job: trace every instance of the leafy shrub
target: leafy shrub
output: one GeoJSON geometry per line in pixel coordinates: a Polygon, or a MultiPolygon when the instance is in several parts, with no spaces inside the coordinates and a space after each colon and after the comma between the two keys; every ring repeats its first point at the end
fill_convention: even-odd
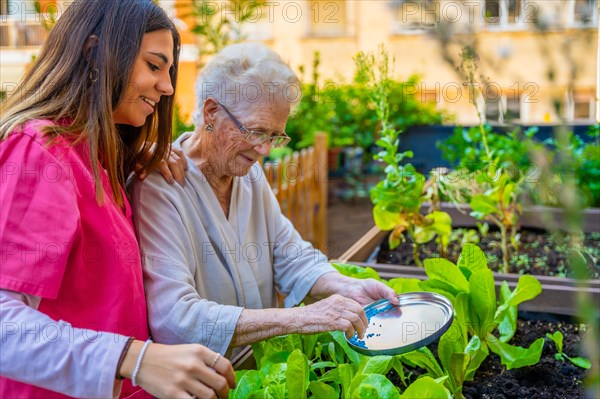
{"type": "MultiPolygon", "coordinates": [[[[370,89],[358,70],[352,83],[342,83],[330,81],[321,82],[319,73],[320,57],[317,51],[313,60],[311,81],[307,84],[304,75],[305,71],[303,67],[300,68],[303,96],[296,111],[288,121],[286,131],[292,138],[291,146],[295,149],[307,147],[313,144],[315,133],[321,131],[328,133],[328,147],[361,146],[367,155],[375,142],[381,127],[371,96],[370,89]]],[[[412,75],[405,81],[390,80],[390,98],[389,105],[391,125],[396,129],[403,130],[413,125],[440,124],[448,116],[437,110],[434,103],[422,103],[415,94],[420,81],[418,75],[412,75]]]]}
{"type": "MultiPolygon", "coordinates": [[[[498,161],[498,163],[514,173],[525,173],[530,166],[528,143],[538,131],[536,127],[529,128],[523,133],[520,128],[515,129],[507,134],[495,132],[489,124],[484,124],[483,129],[491,156],[498,161]]],[[[463,168],[471,172],[485,168],[486,151],[483,144],[482,129],[478,126],[467,128],[457,127],[449,138],[443,142],[436,143],[437,147],[442,151],[442,157],[448,161],[454,168],[459,169],[463,168]]]]}

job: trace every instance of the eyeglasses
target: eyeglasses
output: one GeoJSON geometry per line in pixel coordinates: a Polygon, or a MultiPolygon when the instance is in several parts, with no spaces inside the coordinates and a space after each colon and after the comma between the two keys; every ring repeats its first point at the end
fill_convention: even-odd
{"type": "Polygon", "coordinates": [[[217,101],[217,103],[221,106],[243,135],[244,140],[248,143],[254,146],[259,146],[267,142],[274,148],[280,148],[286,146],[290,141],[292,139],[283,132],[279,134],[273,135],[260,131],[250,130],[245,127],[224,105],[217,101]]]}

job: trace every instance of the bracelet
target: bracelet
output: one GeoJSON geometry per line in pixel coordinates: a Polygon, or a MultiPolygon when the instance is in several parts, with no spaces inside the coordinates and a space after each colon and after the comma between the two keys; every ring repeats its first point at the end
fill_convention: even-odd
{"type": "Polygon", "coordinates": [[[144,354],[148,347],[153,341],[149,338],[144,344],[140,352],[136,362],[134,370],[132,374],[132,379],[131,377],[132,384],[135,388],[137,386],[136,379],[137,375],[139,371],[144,354]]]}
{"type": "Polygon", "coordinates": [[[116,373],[116,379],[119,380],[123,380],[124,377],[120,375],[120,370],[126,354],[130,347],[132,342],[134,341],[134,337],[128,337],[117,364],[116,373]]]}

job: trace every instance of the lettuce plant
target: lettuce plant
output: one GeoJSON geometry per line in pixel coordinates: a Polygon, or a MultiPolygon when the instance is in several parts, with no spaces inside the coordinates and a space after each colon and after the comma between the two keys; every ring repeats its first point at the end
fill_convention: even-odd
{"type": "Polygon", "coordinates": [[[484,254],[478,247],[472,244],[466,244],[456,265],[444,259],[429,259],[425,261],[425,269],[428,279],[422,282],[399,279],[390,280],[389,285],[399,293],[413,291],[415,283],[422,290],[440,293],[450,299],[455,309],[455,318],[450,328],[439,340],[437,359],[429,349],[423,348],[400,356],[401,361],[413,367],[417,366],[427,370],[427,375],[441,382],[454,398],[463,398],[462,388],[463,382],[473,380],[476,371],[491,351],[497,354],[507,369],[512,369],[535,364],[539,361],[545,339],[539,338],[528,349],[508,344],[516,330],[518,304],[535,297],[541,292],[541,286],[537,280],[530,276],[522,276],[513,292],[504,281],[500,288],[500,298],[496,299],[496,290],[493,274],[489,268],[484,254]]]}
{"type": "Polygon", "coordinates": [[[364,356],[353,351],[348,345],[342,331],[309,335],[287,335],[260,342],[252,346],[257,370],[236,370],[237,387],[229,396],[235,399],[260,398],[341,398],[345,399],[364,398],[395,398],[399,399],[430,398],[441,399],[462,398],[463,383],[474,379],[477,369],[488,356],[490,351],[497,354],[507,369],[522,367],[538,363],[545,338],[539,338],[528,349],[508,343],[515,333],[517,324],[517,306],[522,302],[533,298],[541,292],[541,284],[532,276],[522,276],[513,291],[504,281],[500,287],[500,294],[497,299],[493,274],[487,265],[485,256],[476,245],[466,244],[456,265],[444,259],[429,259],[424,262],[428,280],[396,278],[388,281],[382,280],[375,270],[347,264],[333,265],[343,274],[358,278],[375,278],[387,284],[397,292],[426,291],[441,293],[453,302],[455,317],[450,329],[440,338],[436,357],[427,347],[396,356],[364,356]],[[425,373],[409,384],[410,378],[405,375],[405,366],[422,368],[425,373]],[[392,369],[399,376],[400,384],[396,387],[386,376],[392,369]]]}
{"type": "Polygon", "coordinates": [[[529,275],[520,276],[515,290],[511,290],[506,282],[501,283],[499,299],[497,298],[493,272],[488,268],[485,254],[475,245],[466,243],[456,265],[445,259],[429,259],[425,261],[425,271],[429,279],[420,283],[421,288],[444,295],[452,301],[460,328],[465,331],[469,337],[478,337],[482,344],[478,353],[485,359],[484,352],[488,349],[500,356],[502,363],[509,369],[536,364],[540,358],[544,342],[543,338],[539,338],[528,349],[508,344],[516,332],[517,314],[517,307],[520,303],[534,298],[541,293],[541,285],[537,279],[529,275]]]}

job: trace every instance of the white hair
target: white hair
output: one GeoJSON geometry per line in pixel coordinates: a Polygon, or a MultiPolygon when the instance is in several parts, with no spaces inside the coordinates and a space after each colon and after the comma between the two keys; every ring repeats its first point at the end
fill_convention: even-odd
{"type": "Polygon", "coordinates": [[[227,46],[212,58],[200,73],[196,82],[196,96],[197,104],[193,119],[196,126],[200,126],[203,122],[203,105],[208,98],[214,98],[227,107],[239,111],[245,110],[253,104],[282,99],[290,104],[290,111],[299,103],[301,96],[300,81],[288,64],[284,62],[278,54],[265,45],[258,43],[240,43],[227,46]]]}

